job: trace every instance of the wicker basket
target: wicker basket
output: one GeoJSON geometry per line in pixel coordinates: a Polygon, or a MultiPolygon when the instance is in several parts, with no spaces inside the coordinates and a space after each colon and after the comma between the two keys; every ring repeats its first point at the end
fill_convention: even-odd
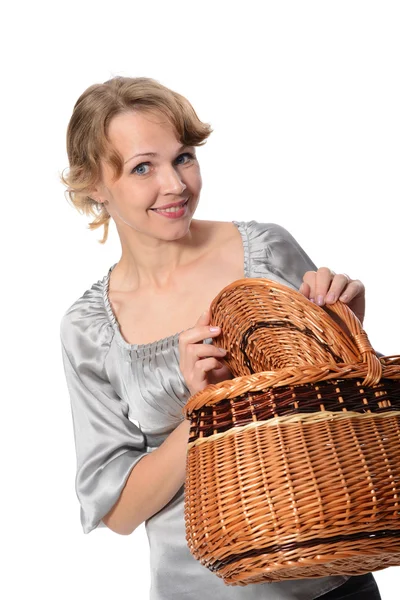
{"type": "Polygon", "coordinates": [[[212,324],[221,326],[221,335],[213,342],[228,349],[226,362],[236,378],[206,388],[193,396],[184,410],[191,422],[185,490],[186,537],[191,553],[203,564],[231,585],[235,585],[342,574],[355,575],[400,564],[400,356],[378,358],[358,320],[346,305],[338,302],[326,309],[314,305],[298,292],[269,280],[245,278],[225,287],[211,304],[212,324]]]}

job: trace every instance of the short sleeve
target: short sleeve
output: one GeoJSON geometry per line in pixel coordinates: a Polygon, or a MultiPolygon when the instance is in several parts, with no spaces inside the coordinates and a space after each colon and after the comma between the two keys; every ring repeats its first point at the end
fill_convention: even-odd
{"type": "Polygon", "coordinates": [[[286,284],[295,289],[299,289],[304,273],[309,270],[316,271],[317,267],[292,235],[282,226],[272,223],[260,223],[256,221],[252,221],[247,224],[247,236],[249,248],[250,271],[251,277],[271,277],[286,284]]]}
{"type": "Polygon", "coordinates": [[[77,497],[80,503],[80,517],[84,533],[88,533],[97,527],[106,527],[101,519],[114,506],[122,491],[132,469],[146,453],[145,436],[137,426],[129,420],[127,405],[114,390],[107,375],[105,363],[112,335],[110,325],[81,302],[75,308],[71,307],[62,318],[60,330],[64,368],[71,405],[77,464],[75,484],[77,497]]]}

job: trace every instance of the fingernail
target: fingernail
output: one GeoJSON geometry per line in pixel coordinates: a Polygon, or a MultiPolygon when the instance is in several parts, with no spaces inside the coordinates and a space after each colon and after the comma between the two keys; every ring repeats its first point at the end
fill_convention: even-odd
{"type": "Polygon", "coordinates": [[[210,327],[209,329],[211,332],[215,332],[220,330],[220,328],[218,327],[210,327]]]}
{"type": "Polygon", "coordinates": [[[315,303],[315,302],[314,298],[310,298],[310,300],[309,298],[310,302],[315,303]]]}
{"type": "Polygon", "coordinates": [[[221,353],[225,354],[226,352],[227,351],[223,348],[218,348],[218,351],[221,353]]]}
{"type": "Polygon", "coordinates": [[[341,296],[340,295],[340,300],[343,302],[347,302],[348,298],[348,296],[349,295],[345,294],[341,296]]]}
{"type": "Polygon", "coordinates": [[[324,304],[324,299],[322,295],[318,295],[317,298],[317,303],[320,307],[321,306],[324,304]]]}
{"type": "Polygon", "coordinates": [[[329,294],[327,296],[326,301],[330,303],[334,303],[336,298],[335,299],[335,294],[331,292],[329,292],[329,294]]]}

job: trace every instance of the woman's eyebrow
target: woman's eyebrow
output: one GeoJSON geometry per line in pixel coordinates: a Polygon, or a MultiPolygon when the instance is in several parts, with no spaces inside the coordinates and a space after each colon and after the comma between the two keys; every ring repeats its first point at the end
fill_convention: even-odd
{"type": "Polygon", "coordinates": [[[125,164],[134,158],[141,156],[157,156],[157,153],[149,152],[147,153],[139,153],[134,155],[126,160],[124,163],[125,164]]]}
{"type": "MultiPolygon", "coordinates": [[[[126,160],[125,160],[124,164],[125,164],[134,158],[141,156],[151,156],[153,157],[158,156],[158,153],[150,152],[146,152],[148,153],[139,153],[132,156],[126,160]]],[[[183,149],[191,147],[187,145],[182,145],[177,151],[178,153],[182,151],[183,149]]]]}

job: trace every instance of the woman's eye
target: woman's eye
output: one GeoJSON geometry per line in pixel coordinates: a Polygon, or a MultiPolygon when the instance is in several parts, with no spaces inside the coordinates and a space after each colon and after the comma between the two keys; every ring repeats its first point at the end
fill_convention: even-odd
{"type": "Polygon", "coordinates": [[[175,162],[178,164],[184,164],[189,161],[193,159],[194,159],[194,155],[188,152],[187,152],[178,156],[175,162]],[[186,160],[179,160],[181,159],[188,159],[186,160]]]}
{"type": "Polygon", "coordinates": [[[141,163],[134,168],[133,168],[131,172],[133,173],[137,173],[139,175],[144,175],[148,173],[148,170],[145,169],[149,169],[149,163],[141,163]]]}
{"type": "MultiPolygon", "coordinates": [[[[133,168],[131,172],[132,174],[136,174],[142,176],[148,174],[150,170],[150,163],[141,163],[133,168]]],[[[175,160],[175,164],[182,165],[186,164],[196,157],[191,153],[187,152],[178,156],[175,160]]]]}

